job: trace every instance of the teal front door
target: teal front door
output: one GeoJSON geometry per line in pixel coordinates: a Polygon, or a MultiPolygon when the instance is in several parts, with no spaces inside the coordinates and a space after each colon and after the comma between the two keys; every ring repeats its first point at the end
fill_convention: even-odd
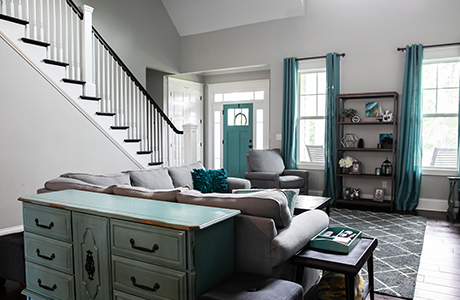
{"type": "Polygon", "coordinates": [[[224,105],[223,149],[223,164],[224,168],[227,172],[228,176],[244,178],[245,171],[247,173],[246,155],[253,146],[253,104],[233,104],[231,105],[224,105]]]}

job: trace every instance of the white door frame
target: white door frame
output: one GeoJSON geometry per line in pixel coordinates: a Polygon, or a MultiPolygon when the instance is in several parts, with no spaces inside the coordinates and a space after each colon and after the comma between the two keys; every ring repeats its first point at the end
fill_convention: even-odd
{"type": "Polygon", "coordinates": [[[206,125],[205,132],[206,140],[205,163],[207,167],[215,169],[223,167],[223,162],[222,158],[223,152],[222,141],[215,141],[216,130],[219,130],[220,140],[223,136],[223,122],[222,113],[224,104],[253,103],[253,132],[254,148],[264,149],[269,147],[269,138],[270,134],[269,129],[269,108],[270,104],[269,91],[270,83],[269,79],[264,79],[260,80],[252,80],[235,82],[207,84],[206,119],[206,125]],[[250,92],[253,91],[263,91],[264,96],[262,100],[224,101],[220,102],[215,102],[215,95],[219,94],[243,92],[250,92]],[[220,164],[216,165],[215,147],[220,144],[220,164]],[[263,132],[262,137],[258,136],[257,124],[263,124],[263,132]],[[258,111],[263,110],[262,120],[256,116],[258,111]],[[220,119],[216,120],[215,112],[219,112],[220,119]],[[219,129],[215,128],[220,125],[219,129]]]}

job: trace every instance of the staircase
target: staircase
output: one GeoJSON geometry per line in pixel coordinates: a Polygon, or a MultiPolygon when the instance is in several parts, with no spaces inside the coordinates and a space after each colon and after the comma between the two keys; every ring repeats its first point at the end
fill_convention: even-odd
{"type": "Polygon", "coordinates": [[[141,168],[160,165],[174,166],[184,164],[184,133],[176,128],[129,69],[92,25],[92,8],[88,6],[77,7],[71,0],[0,0],[0,37],[20,55],[102,132],[123,152],[128,156],[141,168]]]}

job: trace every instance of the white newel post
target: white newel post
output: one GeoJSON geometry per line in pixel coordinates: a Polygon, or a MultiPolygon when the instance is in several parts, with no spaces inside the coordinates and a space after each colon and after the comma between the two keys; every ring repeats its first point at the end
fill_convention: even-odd
{"type": "Polygon", "coordinates": [[[184,163],[187,164],[192,163],[198,161],[198,153],[197,149],[198,145],[198,140],[197,131],[198,125],[194,124],[185,124],[181,127],[183,127],[184,137],[184,163]]]}
{"type": "Polygon", "coordinates": [[[93,50],[92,43],[93,39],[92,28],[92,14],[94,10],[92,7],[85,5],[81,6],[83,14],[83,19],[81,25],[81,50],[82,64],[82,80],[86,82],[84,88],[84,96],[96,96],[96,90],[94,81],[93,76],[93,50]]]}

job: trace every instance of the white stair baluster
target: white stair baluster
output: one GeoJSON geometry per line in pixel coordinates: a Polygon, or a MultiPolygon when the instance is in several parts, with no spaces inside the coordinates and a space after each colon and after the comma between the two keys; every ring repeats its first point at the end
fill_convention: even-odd
{"type": "Polygon", "coordinates": [[[74,39],[75,35],[74,28],[74,22],[75,14],[71,11],[69,11],[69,17],[68,21],[69,25],[69,33],[68,31],[69,39],[69,45],[68,45],[70,69],[69,76],[70,79],[75,79],[75,50],[74,39]]]}
{"type": "Polygon", "coordinates": [[[21,19],[23,18],[23,12],[22,1],[20,0],[18,2],[18,18],[21,19]]]}
{"type": "Polygon", "coordinates": [[[61,17],[57,14],[56,13],[56,0],[52,0],[52,12],[53,20],[52,33],[52,37],[50,37],[50,41],[52,42],[52,54],[51,59],[58,61],[57,44],[57,29],[58,31],[57,22],[58,18],[60,18],[61,17]]]}
{"type": "Polygon", "coordinates": [[[8,0],[0,0],[0,13],[4,15],[8,14],[7,13],[6,10],[6,1],[8,0]]]}
{"type": "Polygon", "coordinates": [[[81,41],[80,26],[79,17],[74,13],[75,19],[74,17],[75,22],[74,27],[75,25],[75,33],[74,37],[75,41],[75,61],[76,65],[75,72],[75,79],[80,80],[82,79],[81,72],[81,41]]]}
{"type": "Polygon", "coordinates": [[[26,38],[30,38],[30,18],[29,5],[29,1],[31,0],[25,0],[25,20],[29,21],[29,24],[26,24],[25,27],[25,36],[26,38]]]}
{"type": "Polygon", "coordinates": [[[8,14],[12,17],[15,17],[15,4],[13,0],[11,0],[10,3],[10,14],[8,14]]]}
{"type": "Polygon", "coordinates": [[[67,62],[65,58],[64,57],[63,43],[64,39],[63,35],[65,26],[63,24],[63,20],[64,14],[62,10],[62,1],[58,0],[58,14],[59,20],[57,28],[57,30],[59,30],[58,38],[59,50],[58,60],[62,61],[63,62],[67,62]]]}
{"type": "Polygon", "coordinates": [[[44,5],[43,0],[38,0],[39,2],[39,11],[40,19],[39,23],[40,31],[40,36],[38,39],[38,40],[45,41],[44,32],[44,5]]]}
{"type": "Polygon", "coordinates": [[[32,6],[33,12],[32,10],[33,26],[32,34],[31,38],[34,39],[38,40],[38,31],[37,20],[38,16],[37,7],[37,0],[32,0],[33,2],[33,8],[32,6]]]}

